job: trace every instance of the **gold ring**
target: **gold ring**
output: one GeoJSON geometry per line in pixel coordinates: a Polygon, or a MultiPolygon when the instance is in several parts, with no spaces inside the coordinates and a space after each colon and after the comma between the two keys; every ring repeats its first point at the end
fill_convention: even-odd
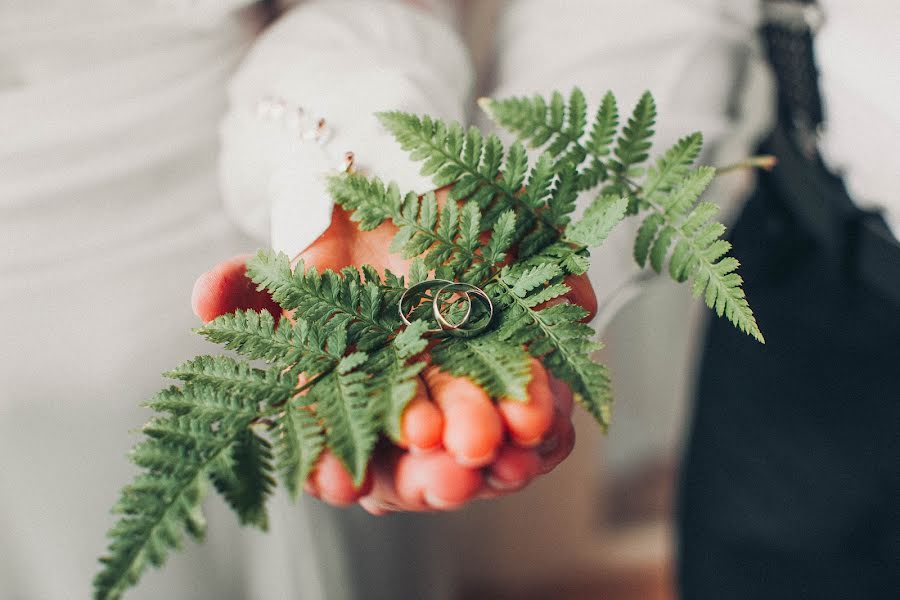
{"type": "Polygon", "coordinates": [[[493,318],[493,305],[487,294],[481,289],[476,286],[465,283],[452,283],[439,288],[432,299],[432,311],[436,319],[443,330],[456,337],[471,337],[478,334],[488,327],[493,318]],[[441,295],[446,293],[461,293],[466,296],[468,303],[466,314],[463,320],[458,323],[451,323],[441,312],[441,295]],[[481,303],[486,312],[474,323],[468,322],[472,312],[472,301],[473,297],[481,303]]]}
{"type": "Polygon", "coordinates": [[[441,279],[432,279],[417,283],[404,290],[398,303],[398,308],[401,319],[406,325],[410,325],[412,313],[421,307],[423,298],[431,302],[432,313],[438,327],[425,330],[431,333],[445,332],[456,337],[472,337],[488,327],[493,318],[494,310],[491,300],[483,290],[474,285],[441,279]],[[466,312],[458,322],[451,322],[442,312],[443,304],[441,296],[447,294],[458,294],[466,298],[466,312]],[[473,310],[473,297],[483,307],[483,313],[474,324],[470,322],[473,310]],[[430,290],[436,290],[432,296],[427,295],[430,290]]]}

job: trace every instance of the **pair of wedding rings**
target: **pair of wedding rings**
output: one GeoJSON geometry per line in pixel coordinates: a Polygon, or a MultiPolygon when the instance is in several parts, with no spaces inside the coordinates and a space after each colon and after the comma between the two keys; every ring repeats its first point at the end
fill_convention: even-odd
{"type": "Polygon", "coordinates": [[[444,332],[457,337],[470,337],[478,334],[488,327],[493,317],[493,305],[487,294],[479,287],[469,284],[440,279],[431,279],[414,284],[405,290],[399,301],[399,311],[401,318],[406,325],[410,325],[412,314],[430,300],[432,316],[439,327],[427,330],[432,333],[444,332]],[[460,301],[464,302],[464,308],[461,315],[451,315],[445,311],[445,307],[457,306],[460,301]],[[474,303],[478,303],[481,307],[475,308],[474,303]]]}

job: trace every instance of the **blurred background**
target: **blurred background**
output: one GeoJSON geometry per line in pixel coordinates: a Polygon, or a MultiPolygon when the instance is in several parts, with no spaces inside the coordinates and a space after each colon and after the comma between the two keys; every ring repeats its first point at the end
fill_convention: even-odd
{"type": "MultiPolygon", "coordinates": [[[[0,309],[7,322],[0,332],[0,577],[0,600],[49,600],[85,597],[116,492],[132,473],[123,456],[148,413],[138,406],[164,383],[156,374],[208,349],[188,331],[197,324],[189,303],[193,279],[220,260],[265,244],[269,215],[255,204],[264,193],[252,160],[263,151],[247,146],[247,171],[221,175],[220,142],[243,134],[225,116],[248,90],[266,93],[257,73],[234,83],[232,76],[270,25],[304,3],[191,0],[148,2],[3,0],[0,5],[0,309]]],[[[598,358],[610,365],[615,389],[614,425],[604,436],[586,413],[577,413],[577,446],[568,461],[518,494],[440,515],[396,515],[375,519],[357,508],[337,510],[307,498],[297,508],[280,493],[272,501],[272,534],[240,529],[218,498],[209,498],[210,533],[204,546],[191,545],[159,571],[150,573],[128,598],[242,599],[655,600],[675,599],[675,488],[697,374],[697,355],[709,312],[683,287],[662,278],[642,279],[623,294],[612,294],[632,273],[593,281],[605,306],[598,318],[606,348],[598,358]]],[[[578,67],[555,67],[547,89],[582,86],[593,99],[608,88],[620,93],[624,113],[645,87],[660,93],[660,148],[698,127],[710,134],[704,162],[723,166],[745,157],[772,121],[773,90],[755,33],[757,3],[708,0],[617,2],[396,1],[384,5],[405,4],[439,15],[446,30],[459,33],[474,75],[461,114],[486,127],[473,102],[480,95],[543,91],[515,74],[551,68],[528,63],[529,46],[564,59],[566,33],[582,59],[578,67]],[[558,38],[517,36],[525,17],[556,29],[558,38]],[[601,3],[604,15],[586,24],[582,18],[601,3]]],[[[708,197],[722,204],[724,220],[731,220],[754,182],[751,172],[740,172],[718,179],[708,197]]],[[[270,61],[273,70],[304,62],[303,36],[285,36],[297,53],[270,61]]],[[[353,40],[323,37],[318,43],[335,52],[353,40]]],[[[363,4],[341,2],[324,21],[363,4]]],[[[391,31],[372,25],[375,37],[390,38],[391,31]]],[[[630,264],[629,246],[612,243],[630,264]]]]}

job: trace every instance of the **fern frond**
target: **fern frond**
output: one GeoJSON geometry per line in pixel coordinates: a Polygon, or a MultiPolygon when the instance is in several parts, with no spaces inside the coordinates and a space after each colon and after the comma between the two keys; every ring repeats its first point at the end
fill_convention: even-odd
{"type": "Polygon", "coordinates": [[[273,470],[271,445],[247,427],[235,440],[229,454],[220,454],[217,460],[211,463],[208,469],[209,478],[222,496],[234,510],[242,524],[255,526],[266,532],[268,528],[268,517],[265,504],[275,485],[275,481],[272,475],[273,470]]]}
{"type": "Polygon", "coordinates": [[[488,287],[489,292],[505,310],[498,332],[499,337],[514,345],[526,345],[533,356],[540,358],[545,366],[557,377],[567,382],[576,394],[576,398],[603,427],[608,427],[612,397],[609,376],[605,367],[590,360],[590,353],[602,347],[592,340],[594,333],[590,327],[581,322],[588,314],[582,307],[569,304],[557,304],[540,310],[536,307],[545,300],[544,295],[557,295],[562,291],[560,279],[562,272],[558,265],[551,265],[555,268],[518,266],[503,271],[498,279],[488,287]]]}
{"type": "Polygon", "coordinates": [[[456,202],[448,201],[440,211],[435,196],[432,192],[426,193],[421,200],[412,192],[402,197],[395,183],[385,186],[377,177],[370,180],[358,174],[345,174],[329,178],[329,190],[334,200],[352,212],[351,218],[367,228],[374,228],[389,219],[400,229],[392,242],[391,251],[401,252],[405,258],[423,257],[425,267],[431,270],[446,264],[456,277],[467,267],[480,260],[479,255],[475,252],[479,244],[480,216],[477,205],[467,203],[461,210],[456,202]]]}
{"type": "Polygon", "coordinates": [[[500,214],[495,223],[490,238],[483,251],[483,256],[486,262],[491,266],[501,263],[505,260],[507,251],[511,248],[514,237],[516,225],[516,215],[513,209],[507,209],[500,214]]]}
{"type": "MultiPolygon", "coordinates": [[[[547,145],[547,153],[554,158],[573,147],[578,148],[577,153],[583,155],[583,150],[578,144],[579,139],[583,137],[586,125],[586,102],[580,89],[574,88],[569,97],[568,105],[560,92],[552,93],[549,106],[542,97],[516,97],[502,100],[482,99],[479,103],[488,115],[499,124],[529,143],[530,148],[538,148],[547,145]]],[[[581,160],[570,160],[577,165],[581,160]]]]}
{"type": "Polygon", "coordinates": [[[247,262],[247,274],[260,288],[268,290],[275,301],[285,309],[295,310],[311,323],[323,323],[327,321],[334,328],[346,325],[350,335],[360,349],[364,350],[385,344],[400,323],[395,311],[385,310],[384,298],[378,285],[370,281],[363,283],[356,269],[346,269],[339,274],[329,270],[320,273],[314,269],[307,269],[301,260],[292,272],[289,258],[285,254],[268,251],[261,251],[247,262]]]}
{"type": "Polygon", "coordinates": [[[432,352],[432,359],[442,370],[457,376],[468,377],[494,398],[507,398],[523,401],[527,399],[526,389],[531,377],[531,365],[528,353],[520,346],[510,345],[495,332],[471,339],[450,339],[436,346],[432,352]]]}
{"type": "Polygon", "coordinates": [[[409,360],[423,351],[428,343],[425,337],[428,325],[420,320],[416,320],[399,333],[388,346],[374,354],[367,367],[374,377],[371,383],[372,395],[372,412],[381,429],[395,441],[401,441],[401,417],[410,400],[414,397],[417,386],[416,377],[426,365],[420,361],[409,364],[409,360]]]}
{"type": "MultiPolygon", "coordinates": [[[[420,117],[396,111],[376,114],[380,122],[392,133],[403,149],[409,151],[411,160],[423,161],[422,175],[433,175],[434,186],[439,187],[459,182],[469,198],[474,199],[483,209],[495,193],[507,191],[498,180],[502,159],[502,146],[497,136],[490,136],[486,141],[476,129],[472,129],[464,136],[458,123],[446,124],[440,120],[425,116],[420,117]]],[[[463,199],[461,195],[453,199],[463,199]]]]}
{"type": "Polygon", "coordinates": [[[617,138],[612,158],[607,161],[611,181],[603,187],[603,193],[620,196],[628,196],[630,200],[627,214],[632,215],[637,213],[640,207],[640,196],[634,194],[631,184],[631,179],[642,174],[644,169],[640,166],[648,157],[655,125],[656,113],[655,101],[649,92],[645,92],[639,100],[621,133],[617,138]]]}
{"type": "Polygon", "coordinates": [[[322,420],[328,447],[341,461],[351,474],[355,485],[360,485],[364,479],[368,462],[376,440],[377,429],[368,400],[368,391],[364,383],[368,378],[368,374],[362,370],[354,370],[351,363],[346,369],[340,366],[334,371],[325,376],[309,389],[307,395],[316,405],[316,413],[322,420]]]}
{"type": "Polygon", "coordinates": [[[614,172],[620,177],[633,176],[641,173],[635,168],[647,159],[652,144],[651,139],[654,133],[654,128],[656,117],[656,106],[653,98],[649,91],[642,95],[617,140],[613,154],[616,159],[610,162],[614,172]]]}
{"type": "Polygon", "coordinates": [[[655,165],[649,168],[642,189],[643,195],[650,201],[658,201],[660,196],[670,191],[688,175],[702,148],[703,139],[701,133],[697,132],[682,138],[661,156],[656,160],[655,165]]]}
{"type": "Polygon", "coordinates": [[[195,332],[212,342],[220,344],[245,356],[250,359],[261,359],[287,368],[295,365],[303,359],[303,371],[316,373],[328,367],[329,360],[324,367],[316,367],[312,357],[324,358],[321,351],[322,344],[305,319],[299,319],[292,325],[288,319],[280,318],[277,323],[269,311],[238,310],[233,313],[224,314],[196,329],[195,332]]]}
{"type": "Polygon", "coordinates": [[[588,206],[580,221],[571,225],[566,231],[565,239],[573,243],[588,247],[600,246],[615,226],[624,219],[628,204],[628,198],[612,196],[600,196],[588,206]]]}
{"type": "Polygon", "coordinates": [[[325,436],[313,412],[304,407],[289,403],[278,419],[275,431],[275,452],[277,469],[290,497],[296,499],[325,446],[325,436]]]}
{"type": "Polygon", "coordinates": [[[157,425],[158,431],[168,430],[181,436],[150,437],[137,452],[147,458],[154,454],[166,456],[175,451],[178,461],[163,461],[161,470],[150,466],[123,490],[113,511],[122,516],[107,534],[111,541],[106,555],[100,559],[103,567],[94,579],[94,597],[98,600],[114,600],[120,598],[126,589],[135,584],[148,566],[162,566],[170,550],[182,548],[184,532],[196,539],[201,539],[205,531],[205,522],[200,505],[205,492],[208,469],[222,458],[245,431],[250,421],[248,417],[223,419],[216,430],[198,426],[187,417],[179,417],[157,425]],[[193,441],[173,448],[173,440],[193,441]]]}
{"type": "Polygon", "coordinates": [[[546,218],[555,226],[561,228],[566,226],[570,221],[570,214],[575,211],[579,189],[578,184],[579,175],[573,163],[565,162],[557,168],[557,177],[547,203],[545,214],[546,218]]]}
{"type": "Polygon", "coordinates": [[[554,229],[553,225],[545,220],[540,211],[522,198],[522,189],[528,169],[527,153],[521,144],[515,143],[509,149],[504,164],[502,146],[496,136],[490,136],[483,143],[479,163],[474,161],[475,152],[467,159],[466,148],[469,136],[462,136],[460,127],[456,124],[447,125],[440,120],[397,112],[385,112],[377,115],[382,124],[391,132],[403,149],[409,151],[412,160],[423,161],[422,174],[427,175],[437,174],[432,178],[437,187],[451,184],[460,185],[466,194],[451,192],[451,199],[467,199],[484,209],[503,200],[499,211],[486,211],[482,220],[482,228],[490,228],[502,210],[516,207],[533,219],[544,222],[545,226],[554,229]]]}
{"type": "Polygon", "coordinates": [[[616,98],[611,92],[606,92],[596,113],[589,138],[586,144],[586,150],[597,157],[602,157],[610,154],[610,147],[615,137],[619,123],[619,116],[616,98]]]}
{"type": "Polygon", "coordinates": [[[222,394],[237,396],[241,398],[252,398],[268,404],[277,404],[285,401],[293,395],[296,382],[279,367],[266,370],[255,368],[246,363],[237,361],[227,356],[199,356],[164,374],[167,377],[184,381],[190,385],[208,386],[222,394]]]}
{"type": "Polygon", "coordinates": [[[164,564],[168,550],[182,548],[183,530],[196,540],[202,539],[205,533],[205,520],[200,509],[200,503],[206,491],[202,469],[194,469],[193,477],[185,475],[169,480],[140,477],[123,490],[123,496],[119,504],[119,511],[133,513],[120,519],[107,535],[112,538],[107,555],[99,560],[104,566],[94,579],[94,598],[98,600],[115,600],[121,597],[126,589],[136,584],[145,569],[150,565],[158,567],[164,564]]]}
{"type": "Polygon", "coordinates": [[[618,112],[614,96],[610,93],[606,94],[595,116],[590,135],[583,141],[587,123],[586,114],[587,103],[581,90],[576,87],[571,91],[567,105],[559,91],[553,93],[549,106],[540,95],[532,98],[519,97],[501,100],[483,99],[478,102],[488,115],[499,124],[528,142],[531,148],[546,147],[547,156],[559,158],[555,163],[555,169],[559,171],[567,164],[571,166],[576,176],[573,182],[576,191],[583,191],[594,187],[607,178],[607,165],[597,157],[607,154],[618,127],[618,112]],[[595,156],[582,170],[578,169],[590,152],[595,156]]]}
{"type": "MultiPolygon", "coordinates": [[[[763,342],[763,337],[741,286],[742,280],[735,271],[739,265],[737,259],[725,256],[732,246],[720,237],[726,231],[723,225],[710,221],[717,209],[715,205],[705,202],[697,203],[698,198],[708,186],[716,171],[708,167],[701,167],[689,172],[676,183],[670,175],[667,183],[657,184],[657,191],[667,186],[670,190],[656,202],[647,202],[650,212],[640,227],[635,245],[635,258],[642,267],[649,256],[651,268],[658,272],[662,270],[671,245],[676,244],[669,260],[669,272],[676,281],[693,280],[693,292],[695,296],[703,296],[706,304],[720,316],[724,316],[740,330],[763,342]]],[[[684,140],[678,146],[685,148],[684,140]]],[[[662,176],[657,176],[657,181],[662,181],[662,176]]]]}
{"type": "MultiPolygon", "coordinates": [[[[254,418],[258,411],[257,403],[253,397],[222,391],[211,386],[194,384],[183,387],[172,386],[159,392],[146,405],[159,412],[167,413],[173,417],[187,416],[198,425],[209,426],[223,419],[238,417],[254,418]]],[[[144,430],[152,435],[153,429],[163,423],[168,423],[167,419],[149,421],[144,430]]]]}

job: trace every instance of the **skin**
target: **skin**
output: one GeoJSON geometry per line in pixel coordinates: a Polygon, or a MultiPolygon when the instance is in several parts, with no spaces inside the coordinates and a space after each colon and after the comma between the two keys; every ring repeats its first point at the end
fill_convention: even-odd
{"type": "MultiPolygon", "coordinates": [[[[569,455],[574,445],[574,429],[571,422],[572,395],[566,385],[554,379],[537,359],[532,360],[532,377],[525,402],[502,397],[495,402],[469,379],[451,376],[432,364],[422,372],[417,392],[401,418],[402,439],[397,445],[382,441],[375,450],[364,483],[356,489],[345,466],[330,452],[324,452],[304,488],[307,492],[325,502],[341,506],[358,503],[370,513],[378,515],[394,511],[453,510],[476,498],[492,498],[521,489],[536,477],[549,472],[569,455]]],[[[337,270],[346,266],[368,263],[381,270],[385,268],[404,274],[409,263],[387,250],[396,229],[390,222],[368,232],[360,231],[341,207],[335,207],[331,227],[297,257],[309,268],[337,270]]],[[[224,261],[197,279],[191,299],[194,311],[204,322],[240,308],[266,309],[278,316],[280,308],[245,277],[247,255],[224,261]]],[[[554,302],[575,302],[594,314],[597,301],[587,277],[570,277],[567,282],[573,291],[554,302]]],[[[437,191],[439,202],[446,201],[447,189],[437,191]]]]}

